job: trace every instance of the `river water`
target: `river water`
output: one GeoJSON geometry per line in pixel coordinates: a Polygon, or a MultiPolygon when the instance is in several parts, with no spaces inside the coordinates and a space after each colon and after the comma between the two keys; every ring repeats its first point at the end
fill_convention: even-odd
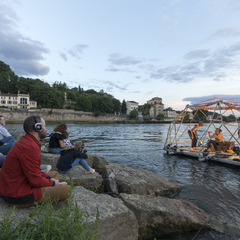
{"type": "MultiPolygon", "coordinates": [[[[124,124],[110,124],[106,125],[100,124],[68,124],[68,130],[70,134],[70,139],[74,141],[79,140],[83,141],[87,147],[89,153],[93,153],[104,156],[107,161],[119,163],[134,167],[151,171],[164,177],[170,181],[181,186],[182,190],[175,198],[188,200],[207,212],[211,217],[213,222],[224,231],[240,238],[240,167],[232,167],[215,163],[205,162],[200,162],[197,160],[184,157],[166,155],[163,148],[169,125],[167,124],[138,124],[134,125],[124,124]]],[[[6,126],[10,133],[17,139],[24,134],[21,124],[12,124],[6,126]]],[[[47,125],[48,135],[52,132],[55,125],[47,125]]]]}

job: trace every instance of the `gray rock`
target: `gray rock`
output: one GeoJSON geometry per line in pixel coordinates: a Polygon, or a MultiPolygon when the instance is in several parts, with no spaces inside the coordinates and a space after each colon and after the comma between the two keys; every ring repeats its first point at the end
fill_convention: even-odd
{"type": "Polygon", "coordinates": [[[108,163],[105,168],[103,175],[104,178],[108,177],[111,172],[115,173],[117,185],[119,193],[136,194],[144,195],[161,196],[171,196],[176,194],[182,189],[176,185],[171,183],[166,179],[160,176],[149,171],[138,169],[131,167],[114,163],[108,163]]]}
{"type": "Polygon", "coordinates": [[[60,179],[61,181],[65,181],[67,182],[72,181],[74,186],[82,186],[88,189],[95,190],[95,189],[99,189],[102,185],[103,180],[101,176],[98,172],[96,172],[92,174],[86,174],[84,169],[80,166],[76,166],[73,170],[66,174],[60,174],[60,179]]]}
{"type": "Polygon", "coordinates": [[[99,211],[99,222],[97,240],[104,240],[108,239],[115,240],[133,240],[138,239],[138,223],[134,214],[124,204],[121,199],[117,198],[113,198],[105,194],[97,194],[86,189],[82,187],[74,187],[74,202],[84,213],[88,218],[89,223],[94,223],[94,222],[99,211]]]}
{"type": "Polygon", "coordinates": [[[88,159],[86,159],[87,163],[91,166],[98,172],[101,174],[102,174],[103,170],[104,170],[106,165],[108,164],[104,157],[99,155],[88,153],[87,152],[88,156],[88,159]]]}
{"type": "Polygon", "coordinates": [[[48,164],[52,166],[52,170],[57,170],[56,167],[57,162],[60,156],[60,154],[55,154],[43,152],[41,152],[41,164],[48,164]]]}
{"type": "Polygon", "coordinates": [[[165,234],[197,230],[204,224],[209,221],[208,215],[198,208],[191,203],[186,201],[182,200],[171,199],[159,196],[157,197],[149,196],[145,196],[134,194],[131,195],[127,194],[120,194],[121,198],[129,209],[133,211],[138,221],[139,227],[139,239],[142,239],[146,237],[156,237],[165,234]]]}
{"type": "Polygon", "coordinates": [[[117,185],[116,181],[116,177],[114,173],[112,171],[106,179],[105,182],[105,191],[108,192],[114,193],[118,195],[119,194],[117,185]]]}

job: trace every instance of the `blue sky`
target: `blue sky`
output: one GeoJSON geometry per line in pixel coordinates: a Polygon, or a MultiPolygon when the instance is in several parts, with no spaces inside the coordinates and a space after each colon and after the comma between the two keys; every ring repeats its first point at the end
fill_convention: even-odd
{"type": "Polygon", "coordinates": [[[177,110],[183,109],[186,104],[207,99],[214,96],[237,99],[240,101],[240,0],[234,0],[102,0],[91,0],[87,1],[79,0],[43,0],[39,1],[31,0],[1,0],[0,7],[0,59],[10,66],[17,75],[27,77],[38,78],[50,84],[56,81],[67,83],[68,88],[80,86],[85,90],[92,89],[98,91],[103,90],[120,100],[133,101],[143,104],[154,97],[161,97],[166,107],[171,107],[177,110]]]}

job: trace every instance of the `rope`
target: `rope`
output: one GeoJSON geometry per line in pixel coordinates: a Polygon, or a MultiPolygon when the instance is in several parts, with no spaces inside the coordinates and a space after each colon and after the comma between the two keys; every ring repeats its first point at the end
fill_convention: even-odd
{"type": "Polygon", "coordinates": [[[200,228],[196,234],[192,239],[193,240],[197,239],[198,234],[199,235],[203,228],[206,224],[208,221],[209,223],[209,220],[205,222],[200,228]]]}

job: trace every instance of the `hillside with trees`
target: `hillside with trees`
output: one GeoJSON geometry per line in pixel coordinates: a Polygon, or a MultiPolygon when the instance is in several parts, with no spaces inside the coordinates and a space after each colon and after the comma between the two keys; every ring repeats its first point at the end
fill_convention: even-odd
{"type": "Polygon", "coordinates": [[[17,76],[11,69],[8,65],[1,61],[0,62],[0,89],[2,93],[8,93],[17,94],[19,91],[26,94],[29,93],[31,100],[37,101],[39,108],[57,108],[61,109],[65,106],[69,109],[79,110],[80,111],[93,112],[97,115],[108,113],[111,114],[121,111],[121,105],[120,101],[109,94],[106,93],[102,90],[98,92],[92,89],[84,91],[80,86],[72,88],[69,88],[66,83],[59,82],[55,82],[51,85],[39,79],[35,79],[22,77],[17,76]],[[68,100],[66,103],[65,99],[65,93],[68,100]]]}

